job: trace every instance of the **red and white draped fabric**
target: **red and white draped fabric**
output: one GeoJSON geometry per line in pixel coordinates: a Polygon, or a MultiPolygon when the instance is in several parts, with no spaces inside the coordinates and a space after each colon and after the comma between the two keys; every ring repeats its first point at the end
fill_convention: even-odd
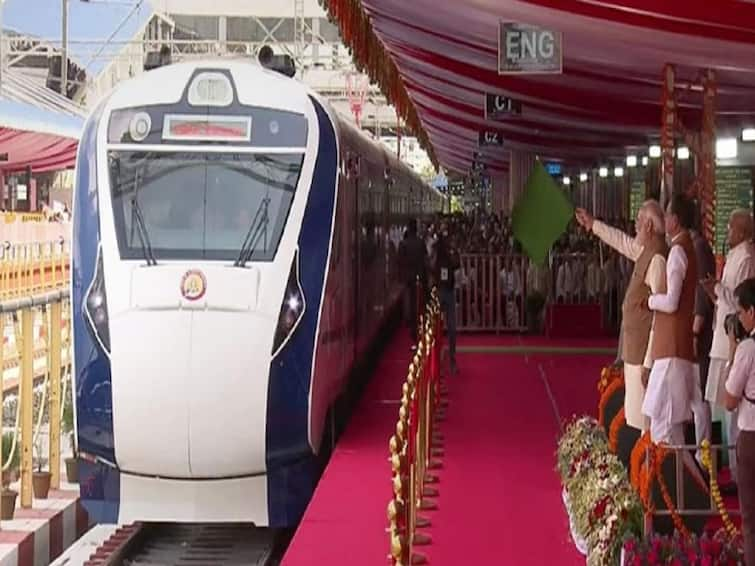
{"type": "Polygon", "coordinates": [[[699,90],[685,90],[707,69],[715,70],[718,82],[717,119],[718,130],[742,126],[753,110],[752,90],[755,86],[755,4],[736,0],[669,2],[650,0],[386,0],[321,0],[334,16],[361,66],[377,81],[440,163],[453,170],[469,171],[481,128],[496,129],[504,134],[505,146],[487,157],[489,170],[507,170],[511,149],[588,164],[598,157],[622,156],[629,147],[646,147],[651,136],[657,143],[660,133],[663,65],[674,65],[679,92],[678,115],[688,129],[700,130],[703,102],[699,90]],[[564,73],[556,75],[499,75],[497,71],[498,27],[500,21],[521,22],[563,32],[564,73]],[[488,91],[522,101],[522,115],[497,123],[484,120],[484,95],[488,91]]]}
{"type": "MultiPolygon", "coordinates": [[[[14,100],[0,95],[0,153],[3,158],[0,162],[0,172],[6,174],[22,171],[29,167],[35,172],[41,172],[71,168],[75,163],[78,140],[84,120],[81,115],[27,102],[14,100]]],[[[57,96],[52,92],[51,97],[57,96]]]]}
{"type": "Polygon", "coordinates": [[[41,172],[59,170],[73,167],[75,163],[78,140],[50,134],[25,131],[0,127],[0,154],[8,153],[7,161],[0,162],[0,170],[6,173],[22,171],[30,165],[34,172],[41,172]]]}
{"type": "Polygon", "coordinates": [[[511,150],[510,170],[509,195],[510,209],[506,212],[510,213],[519,196],[524,190],[530,174],[535,164],[535,156],[534,154],[518,150],[511,150]]]}

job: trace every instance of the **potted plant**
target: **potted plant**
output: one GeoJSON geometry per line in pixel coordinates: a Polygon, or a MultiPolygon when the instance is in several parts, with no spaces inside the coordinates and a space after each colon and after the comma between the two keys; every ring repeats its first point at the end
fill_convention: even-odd
{"type": "Polygon", "coordinates": [[[34,497],[38,499],[47,499],[51,482],[51,472],[42,470],[47,460],[42,457],[41,444],[41,437],[39,438],[35,447],[35,451],[37,452],[37,456],[35,460],[35,465],[36,469],[33,473],[32,480],[34,497]]]}
{"type": "Polygon", "coordinates": [[[541,293],[536,291],[527,295],[526,305],[527,315],[528,331],[534,334],[540,332],[541,326],[541,317],[543,308],[545,304],[545,296],[541,293]]]}
{"type": "Polygon", "coordinates": [[[66,471],[66,478],[69,483],[78,483],[78,458],[74,426],[73,407],[70,397],[68,397],[64,406],[61,425],[63,434],[69,435],[70,442],[72,450],[72,456],[65,459],[66,471]]]}
{"type": "Polygon", "coordinates": [[[8,466],[2,473],[2,491],[0,491],[0,519],[5,520],[12,520],[14,516],[15,506],[18,493],[17,491],[10,489],[10,484],[14,481],[18,471],[20,458],[19,446],[17,446],[11,459],[11,449],[13,445],[14,436],[14,432],[5,432],[2,437],[2,458],[3,466],[8,466]]]}

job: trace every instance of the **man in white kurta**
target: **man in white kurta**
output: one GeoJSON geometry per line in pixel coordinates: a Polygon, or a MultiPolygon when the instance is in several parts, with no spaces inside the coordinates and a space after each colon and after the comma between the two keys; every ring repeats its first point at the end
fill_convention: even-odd
{"type": "Polygon", "coordinates": [[[699,401],[702,397],[699,387],[699,373],[694,352],[693,328],[695,292],[698,281],[694,245],[689,231],[693,221],[693,205],[678,194],[673,197],[665,216],[666,232],[671,241],[671,247],[666,264],[666,293],[652,294],[648,300],[648,307],[656,312],[651,348],[653,362],[642,411],[650,420],[650,433],[652,442],[676,445],[685,444],[683,422],[692,419],[692,400],[699,401]]]}
{"type": "Polygon", "coordinates": [[[594,219],[583,209],[577,209],[577,220],[581,225],[635,264],[631,279],[624,299],[621,340],[622,358],[624,362],[625,394],[624,408],[627,425],[645,431],[648,427],[648,419],[643,416],[641,409],[644,396],[643,374],[651,368],[650,347],[652,340],[652,315],[644,304],[649,293],[659,293],[665,290],[665,245],[663,241],[664,227],[662,210],[656,201],[646,201],[638,212],[635,225],[637,236],[632,238],[623,232],[594,219]]]}
{"type": "MultiPolygon", "coordinates": [[[[727,316],[736,312],[736,300],[733,292],[742,281],[755,276],[755,250],[752,243],[753,231],[753,219],[749,210],[735,210],[729,220],[727,239],[730,249],[727,255],[721,281],[708,277],[704,282],[704,286],[715,301],[714,335],[710,353],[710,362],[705,394],[706,401],[721,408],[725,407],[725,385],[727,373],[727,363],[729,355],[729,342],[724,326],[724,322],[727,316]]],[[[736,444],[738,433],[736,410],[732,412],[724,412],[725,425],[727,430],[728,444],[732,445],[736,444]]],[[[729,453],[729,465],[733,482],[736,477],[736,451],[732,449],[729,453]]]]}

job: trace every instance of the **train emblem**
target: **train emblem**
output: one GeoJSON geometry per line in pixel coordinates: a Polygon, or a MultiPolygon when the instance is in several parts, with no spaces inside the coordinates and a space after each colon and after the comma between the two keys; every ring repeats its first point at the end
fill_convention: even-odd
{"type": "Polygon", "coordinates": [[[207,284],[205,276],[200,270],[193,269],[186,272],[183,276],[181,282],[181,293],[184,298],[190,301],[196,301],[203,297],[206,291],[207,284]]]}

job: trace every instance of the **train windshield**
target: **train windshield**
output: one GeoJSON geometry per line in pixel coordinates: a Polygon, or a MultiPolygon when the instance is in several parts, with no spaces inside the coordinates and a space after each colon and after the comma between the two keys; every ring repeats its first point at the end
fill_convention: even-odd
{"type": "Polygon", "coordinates": [[[247,261],[273,261],[294,196],[303,161],[303,153],[278,154],[244,153],[124,151],[109,151],[108,157],[115,225],[120,253],[123,259],[144,259],[146,254],[142,241],[147,240],[155,260],[205,259],[210,260],[236,260],[244,247],[247,261]]]}

